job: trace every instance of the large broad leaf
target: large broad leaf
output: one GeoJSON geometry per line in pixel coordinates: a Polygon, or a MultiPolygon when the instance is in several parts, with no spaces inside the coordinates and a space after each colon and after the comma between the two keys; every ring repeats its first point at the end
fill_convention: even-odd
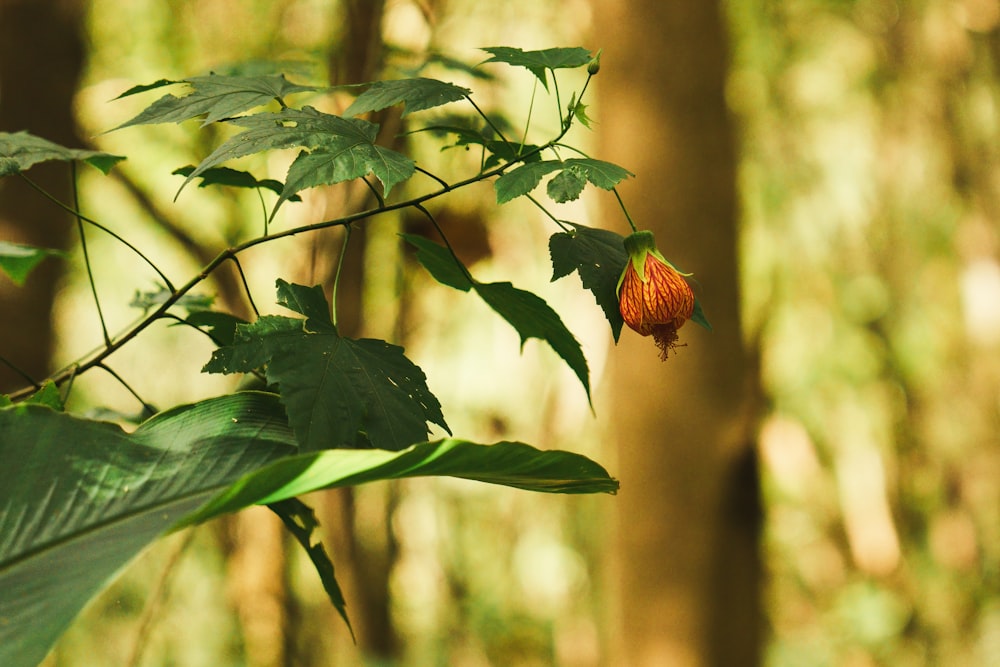
{"type": "Polygon", "coordinates": [[[520,442],[501,442],[490,445],[478,444],[458,439],[445,439],[440,441],[420,443],[400,452],[372,449],[340,449],[309,453],[282,459],[244,478],[185,519],[181,525],[198,523],[255,504],[268,504],[322,489],[357,485],[374,481],[427,476],[450,476],[537,492],[574,494],[615,493],[620,485],[602,466],[579,454],[556,450],[544,451],[520,442]]]}
{"type": "MultiPolygon", "coordinates": [[[[191,94],[181,97],[169,94],[160,98],[135,117],[114,129],[144,124],[178,123],[204,115],[203,125],[232,117],[251,109],[279,100],[292,93],[315,91],[314,87],[291,83],[283,75],[237,76],[211,74],[206,76],[194,77],[182,80],[192,88],[191,94]]],[[[120,97],[175,83],[166,79],[144,86],[138,86],[124,93],[120,97]]]]}
{"type": "Polygon", "coordinates": [[[0,177],[25,171],[35,164],[48,161],[83,161],[107,174],[114,165],[126,158],[97,151],[67,148],[23,131],[14,133],[0,132],[0,177]]]}
{"type": "Polygon", "coordinates": [[[513,326],[520,336],[522,345],[530,338],[538,338],[548,343],[553,349],[570,367],[581,381],[589,398],[590,392],[588,365],[577,340],[565,326],[556,312],[534,293],[515,288],[510,282],[482,283],[473,280],[468,272],[447,249],[426,239],[410,235],[403,235],[404,239],[418,249],[417,260],[441,283],[463,291],[475,290],[485,302],[513,326]]]}
{"type": "Polygon", "coordinates": [[[0,240],[0,270],[4,273],[17,285],[23,285],[28,275],[41,261],[50,256],[61,256],[65,254],[60,251],[41,248],[0,240]]]}
{"type": "Polygon", "coordinates": [[[157,536],[238,478],[297,450],[279,403],[270,395],[239,394],[161,413],[128,435],[115,425],[80,419],[36,405],[20,405],[0,410],[0,569],[0,664],[9,667],[37,664],[80,608],[126,563],[157,536]]]}
{"type": "Polygon", "coordinates": [[[553,281],[578,271],[583,287],[592,292],[610,324],[615,341],[619,338],[624,322],[619,310],[617,290],[617,284],[627,260],[622,236],[612,231],[591,228],[575,223],[573,233],[560,232],[550,236],[549,247],[553,270],[553,281]]]}
{"type": "Polygon", "coordinates": [[[553,70],[563,68],[577,68],[588,64],[592,58],[591,54],[585,49],[577,47],[562,47],[531,51],[524,51],[517,47],[487,47],[482,49],[492,55],[485,63],[500,62],[526,68],[534,74],[543,84],[547,90],[548,84],[546,70],[553,70]]]}
{"type": "Polygon", "coordinates": [[[373,447],[396,451],[427,438],[429,421],[448,430],[439,402],[427,387],[424,372],[406,357],[402,348],[376,339],[353,339],[341,337],[329,318],[329,308],[318,286],[310,288],[278,280],[279,303],[305,316],[306,320],[277,316],[264,316],[249,325],[238,325],[234,344],[217,349],[203,371],[225,373],[248,372],[264,367],[268,383],[277,384],[291,424],[304,451],[335,447],[373,447]]]}
{"type": "Polygon", "coordinates": [[[355,116],[371,111],[377,111],[401,103],[405,104],[402,116],[415,112],[432,108],[460,100],[471,94],[469,89],[437,80],[423,77],[417,78],[375,82],[344,111],[344,116],[355,116]]]}
{"type": "Polygon", "coordinates": [[[615,493],[619,484],[599,465],[575,453],[539,450],[517,442],[485,446],[459,440],[422,443],[400,452],[377,450],[340,450],[298,454],[277,396],[248,391],[162,412],[129,435],[115,425],[76,418],[34,405],[20,405],[0,410],[0,560],[0,666],[27,667],[36,665],[83,605],[147,544],[163,533],[256,504],[275,503],[312,491],[385,479],[433,475],[448,475],[529,490],[562,493],[615,493]]]}

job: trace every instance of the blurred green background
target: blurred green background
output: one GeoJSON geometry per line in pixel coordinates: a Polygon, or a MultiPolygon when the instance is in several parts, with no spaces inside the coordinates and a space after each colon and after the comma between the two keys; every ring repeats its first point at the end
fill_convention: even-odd
{"type": "MultiPolygon", "coordinates": [[[[733,193],[732,226],[674,215],[660,249],[699,279],[714,335],[682,329],[683,348],[660,368],[653,345],[627,331],[617,349],[592,298],[573,278],[550,284],[545,219],[518,201],[497,210],[489,185],[460,194],[436,211],[479,280],[512,280],[548,300],[583,344],[594,380],[596,418],[572,375],[542,346],[519,347],[515,332],[462,294],[434,284],[404,256],[395,233],[421,230],[406,214],[378,219],[350,249],[345,324],[355,334],[401,341],[428,377],[456,434],[476,440],[512,439],[585,453],[606,464],[623,484],[619,498],[539,496],[442,479],[381,485],[314,497],[359,636],[356,646],[325,600],[314,573],[266,511],[250,512],[163,540],[139,559],[75,623],[45,665],[415,665],[766,665],[771,666],[1000,665],[1000,5],[993,0],[734,0],[671,12],[655,2],[412,0],[4,1],[0,3],[0,119],[6,132],[24,129],[5,107],[59,104],[18,86],[18,73],[43,89],[75,76],[62,49],[79,34],[79,83],[68,88],[78,141],[130,156],[114,178],[85,173],[85,210],[156,254],[171,275],[190,275],[220,248],[258,229],[260,203],[234,191],[186,190],[175,205],[173,168],[198,162],[220,136],[191,127],[153,126],[100,134],[133,116],[151,97],[107,103],[132,85],[199,74],[249,60],[283,60],[293,80],[350,83],[399,75],[430,50],[476,64],[480,45],[606,47],[592,108],[597,132],[574,131],[569,140],[637,172],[629,207],[666,211],[686,194],[666,172],[645,170],[644,154],[685,155],[679,170],[697,174],[702,159],[733,193]],[[633,162],[621,133],[636,132],[630,110],[676,129],[705,110],[683,95],[665,106],[624,99],[629,84],[645,79],[641,58],[661,65],[671,76],[651,82],[669,96],[674,75],[718,103],[733,152],[706,150],[720,134],[710,127],[655,140],[640,135],[633,162]],[[707,414],[699,391],[735,397],[716,407],[748,433],[749,477],[731,478],[741,447],[700,446],[678,428],[643,427],[649,438],[631,438],[629,405],[679,421],[707,414]],[[627,495],[637,484],[626,451],[677,490],[643,514],[627,495]],[[621,381],[628,345],[669,389],[659,405],[621,381]],[[709,542],[678,531],[667,544],[650,539],[644,523],[720,523],[709,542]],[[746,535],[752,550],[736,569],[715,558],[746,535]],[[8,32],[28,18],[50,41],[8,32]],[[749,478],[735,511],[719,499],[749,478]],[[740,348],[732,364],[719,348],[731,337],[740,348]],[[648,33],[632,34],[626,19],[647,22],[648,33]],[[683,593],[658,595],[660,580],[683,593]]],[[[225,378],[197,374],[211,349],[193,334],[164,327],[112,360],[147,400],[163,408],[232,389],[225,378]]],[[[273,279],[328,282],[341,238],[332,234],[268,246],[245,262],[258,305],[272,313],[273,279]]],[[[66,363],[101,341],[79,258],[53,277],[54,367],[66,363]]],[[[154,288],[146,270],[107,239],[94,236],[91,247],[112,330],[139,314],[127,306],[135,290],[154,288]]],[[[503,79],[492,83],[438,68],[427,73],[474,88],[480,104],[524,123],[532,77],[489,68],[503,79]]],[[[341,186],[286,206],[276,225],[303,224],[361,205],[362,191],[341,186]]],[[[133,398],[107,376],[79,379],[71,407],[138,411],[133,398]]],[[[560,217],[625,232],[612,201],[589,191],[583,202],[557,207],[560,217]]],[[[443,175],[476,168],[467,154],[387,134],[443,175]]],[[[22,195],[5,183],[0,191],[0,230],[10,238],[22,195]]],[[[222,305],[244,310],[233,275],[212,284],[222,305]]],[[[280,179],[290,157],[275,155],[254,165],[280,179]]],[[[536,111],[539,130],[554,127],[554,114],[536,111]]],[[[5,317],[4,330],[44,326],[5,317]]],[[[698,194],[691,209],[709,211],[714,203],[698,194]]],[[[389,113],[379,121],[398,130],[399,118],[389,113]]]]}

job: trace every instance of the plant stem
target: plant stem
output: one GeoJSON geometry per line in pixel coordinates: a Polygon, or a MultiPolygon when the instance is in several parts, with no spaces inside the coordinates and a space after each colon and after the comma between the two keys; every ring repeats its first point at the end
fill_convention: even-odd
{"type": "Polygon", "coordinates": [[[80,213],[79,191],[76,170],[76,162],[70,162],[72,187],[76,223],[90,288],[92,294],[106,347],[110,345],[111,341],[103,314],[90,261],[84,228],[80,213]]]}
{"type": "Polygon", "coordinates": [[[612,192],[613,192],[631,228],[633,233],[638,231],[637,227],[629,213],[617,189],[618,188],[612,188],[612,192]]]}
{"type": "Polygon", "coordinates": [[[331,314],[331,321],[336,329],[338,308],[337,307],[337,298],[339,283],[346,254],[351,234],[352,226],[349,224],[345,226],[345,235],[341,246],[332,289],[331,300],[332,313],[331,314]]]}

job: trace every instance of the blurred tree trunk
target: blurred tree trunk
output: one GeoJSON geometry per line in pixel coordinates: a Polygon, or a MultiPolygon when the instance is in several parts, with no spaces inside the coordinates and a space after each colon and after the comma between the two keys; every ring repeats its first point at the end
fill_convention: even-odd
{"type": "MultiPolygon", "coordinates": [[[[14,132],[24,130],[63,145],[79,146],[72,106],[82,67],[84,54],[80,31],[83,8],[78,0],[0,0],[0,131],[14,132]]],[[[50,311],[62,267],[57,260],[45,261],[30,275],[24,287],[18,287],[5,277],[0,277],[0,312],[4,315],[0,329],[0,355],[36,381],[49,373],[52,341],[50,311]]],[[[17,177],[8,177],[0,181],[0,239],[43,247],[66,248],[71,240],[71,226],[68,217],[17,177]]],[[[36,165],[27,175],[63,202],[71,198],[69,171],[65,163],[36,165]]],[[[25,377],[0,362],[0,392],[6,392],[29,384],[25,377]]]]}
{"type": "Polygon", "coordinates": [[[625,330],[615,358],[612,407],[618,441],[618,474],[622,482],[615,561],[619,627],[611,629],[617,645],[611,663],[634,666],[751,665],[759,663],[761,641],[758,484],[753,439],[756,372],[741,337],[739,309],[734,142],[723,93],[727,60],[726,41],[720,9],[717,3],[595,0],[596,45],[604,48],[604,67],[599,75],[601,157],[623,165],[637,175],[620,189],[638,226],[654,231],[661,251],[685,271],[692,271],[702,288],[700,297],[715,330],[711,334],[690,323],[680,331],[682,347],[661,365],[653,341],[625,330]]]}

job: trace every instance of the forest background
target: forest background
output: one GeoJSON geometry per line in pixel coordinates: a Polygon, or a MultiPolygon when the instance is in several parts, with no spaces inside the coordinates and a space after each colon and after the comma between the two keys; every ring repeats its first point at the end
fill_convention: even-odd
{"type": "MultiPolygon", "coordinates": [[[[390,76],[413,54],[435,51],[475,64],[482,46],[603,48],[590,151],[637,174],[621,191],[640,226],[655,230],[664,254],[697,276],[714,333],[683,329],[684,347],[662,365],[649,341],[627,333],[615,348],[589,293],[550,278],[543,226],[528,206],[494,209],[489,187],[464,196],[437,215],[462,233],[458,252],[485,278],[516,273],[560,312],[583,345],[592,369],[596,418],[581,401],[571,375],[532,344],[519,354],[515,335],[405,264],[395,233],[418,224],[405,216],[371,228],[349,257],[355,333],[401,339],[428,375],[450,378],[436,388],[456,430],[485,441],[510,438],[583,452],[606,464],[623,485],[618,497],[548,497],[437,480],[373,485],[316,499],[359,638],[355,647],[299,555],[269,514],[249,512],[168,538],[146,553],[77,620],[46,664],[199,665],[868,665],[999,664],[1000,660],[1000,127],[1000,8],[989,0],[782,0],[714,3],[590,0],[478,3],[467,0],[0,1],[0,131],[28,130],[57,142],[130,155],[111,178],[86,182],[96,217],[128,221],[129,234],[147,244],[175,249],[174,266],[194,271],[256,214],[254,199],[203,191],[175,206],[164,175],[207,154],[203,138],[181,126],[101,135],[136,111],[107,101],[136,84],[200,74],[224,64],[257,59],[291,61],[289,75],[344,85],[390,76]],[[545,400],[525,403],[523,386],[542,387],[545,400]]],[[[0,278],[0,352],[43,374],[93,346],[98,324],[87,303],[82,261],[46,262],[21,289],[0,278]]],[[[153,402],[167,405],[220,392],[223,380],[205,375],[196,388],[171,381],[188,355],[194,373],[205,359],[163,331],[158,353],[116,361],[153,402]]],[[[0,184],[0,239],[68,247],[70,225],[10,178],[0,184]]],[[[252,288],[267,294],[276,264],[297,263],[303,281],[322,282],[331,274],[339,238],[333,233],[255,260],[252,288]]],[[[129,265],[111,244],[94,239],[100,280],[119,304],[105,316],[122,323],[134,317],[129,265]]],[[[292,214],[307,220],[357,205],[357,192],[341,187],[310,195],[292,214]]],[[[76,399],[128,411],[135,403],[114,381],[88,377],[76,399]]],[[[531,100],[530,77],[501,82],[489,102],[517,119],[531,100]]],[[[592,196],[572,211],[584,223],[625,232],[613,202],[592,196]]],[[[219,274],[218,298],[239,303],[234,277],[219,274]]],[[[37,171],[55,192],[65,186],[65,171],[37,171]]]]}

